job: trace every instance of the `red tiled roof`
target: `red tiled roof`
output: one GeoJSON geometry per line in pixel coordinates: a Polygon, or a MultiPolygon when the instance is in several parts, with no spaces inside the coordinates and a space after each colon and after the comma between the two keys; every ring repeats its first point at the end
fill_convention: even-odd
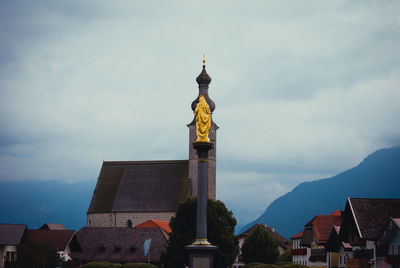
{"type": "Polygon", "coordinates": [[[163,229],[168,234],[172,232],[172,231],[169,225],[169,222],[165,221],[157,220],[149,220],[147,221],[135,226],[135,227],[142,228],[152,228],[159,227],[163,229]]]}
{"type": "Polygon", "coordinates": [[[322,244],[327,242],[333,226],[336,225],[340,225],[342,220],[341,216],[333,215],[316,215],[310,222],[306,224],[306,228],[308,226],[312,226],[316,237],[318,241],[318,243],[322,244]]]}
{"type": "Polygon", "coordinates": [[[337,210],[333,212],[329,215],[334,216],[341,216],[342,212],[341,210],[337,210]]]}
{"type": "Polygon", "coordinates": [[[28,239],[32,241],[39,242],[46,242],[52,249],[64,251],[67,247],[75,234],[75,231],[71,230],[28,230],[28,239]]]}
{"type": "Polygon", "coordinates": [[[303,231],[299,232],[301,233],[296,234],[289,238],[292,240],[301,238],[303,235],[303,231]]]}

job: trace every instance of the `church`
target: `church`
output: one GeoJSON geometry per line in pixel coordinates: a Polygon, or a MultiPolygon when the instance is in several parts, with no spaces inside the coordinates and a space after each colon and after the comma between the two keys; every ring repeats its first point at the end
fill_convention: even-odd
{"type": "MultiPolygon", "coordinates": [[[[197,156],[192,144],[196,139],[196,121],[194,117],[192,122],[187,125],[189,132],[189,160],[136,161],[104,161],[102,165],[98,179],[87,213],[87,226],[92,227],[132,227],[151,219],[156,220],[169,221],[178,209],[180,203],[189,198],[197,195],[197,156]]],[[[216,200],[216,134],[218,127],[216,123],[212,121],[209,135],[210,141],[215,144],[209,153],[208,176],[208,198],[216,200]]],[[[206,71],[205,63],[203,59],[203,69],[196,79],[199,86],[198,97],[191,103],[191,109],[194,111],[199,101],[199,95],[204,95],[212,114],[215,109],[215,104],[208,95],[208,90],[211,79],[206,71]]]]}

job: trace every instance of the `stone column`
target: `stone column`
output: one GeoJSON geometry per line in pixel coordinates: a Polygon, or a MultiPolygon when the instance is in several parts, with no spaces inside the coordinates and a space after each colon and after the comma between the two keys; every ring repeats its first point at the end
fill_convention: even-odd
{"type": "Polygon", "coordinates": [[[194,142],[193,146],[198,155],[198,182],[197,205],[196,235],[196,239],[194,243],[185,247],[190,253],[190,268],[213,268],[213,252],[219,248],[212,245],[207,241],[207,208],[208,186],[208,152],[213,146],[213,144],[209,142],[194,142]]]}

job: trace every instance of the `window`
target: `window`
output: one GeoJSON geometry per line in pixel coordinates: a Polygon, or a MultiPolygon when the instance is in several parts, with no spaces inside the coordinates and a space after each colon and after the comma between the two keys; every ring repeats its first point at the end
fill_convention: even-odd
{"type": "Polygon", "coordinates": [[[132,221],[130,219],[127,221],[127,225],[128,227],[132,227],[132,221]]]}

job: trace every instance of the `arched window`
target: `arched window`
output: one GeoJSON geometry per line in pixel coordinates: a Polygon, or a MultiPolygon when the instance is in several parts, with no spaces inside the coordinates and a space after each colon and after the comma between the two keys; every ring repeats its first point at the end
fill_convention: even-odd
{"type": "Polygon", "coordinates": [[[127,226],[130,227],[132,227],[132,221],[130,220],[127,221],[127,226]]]}

